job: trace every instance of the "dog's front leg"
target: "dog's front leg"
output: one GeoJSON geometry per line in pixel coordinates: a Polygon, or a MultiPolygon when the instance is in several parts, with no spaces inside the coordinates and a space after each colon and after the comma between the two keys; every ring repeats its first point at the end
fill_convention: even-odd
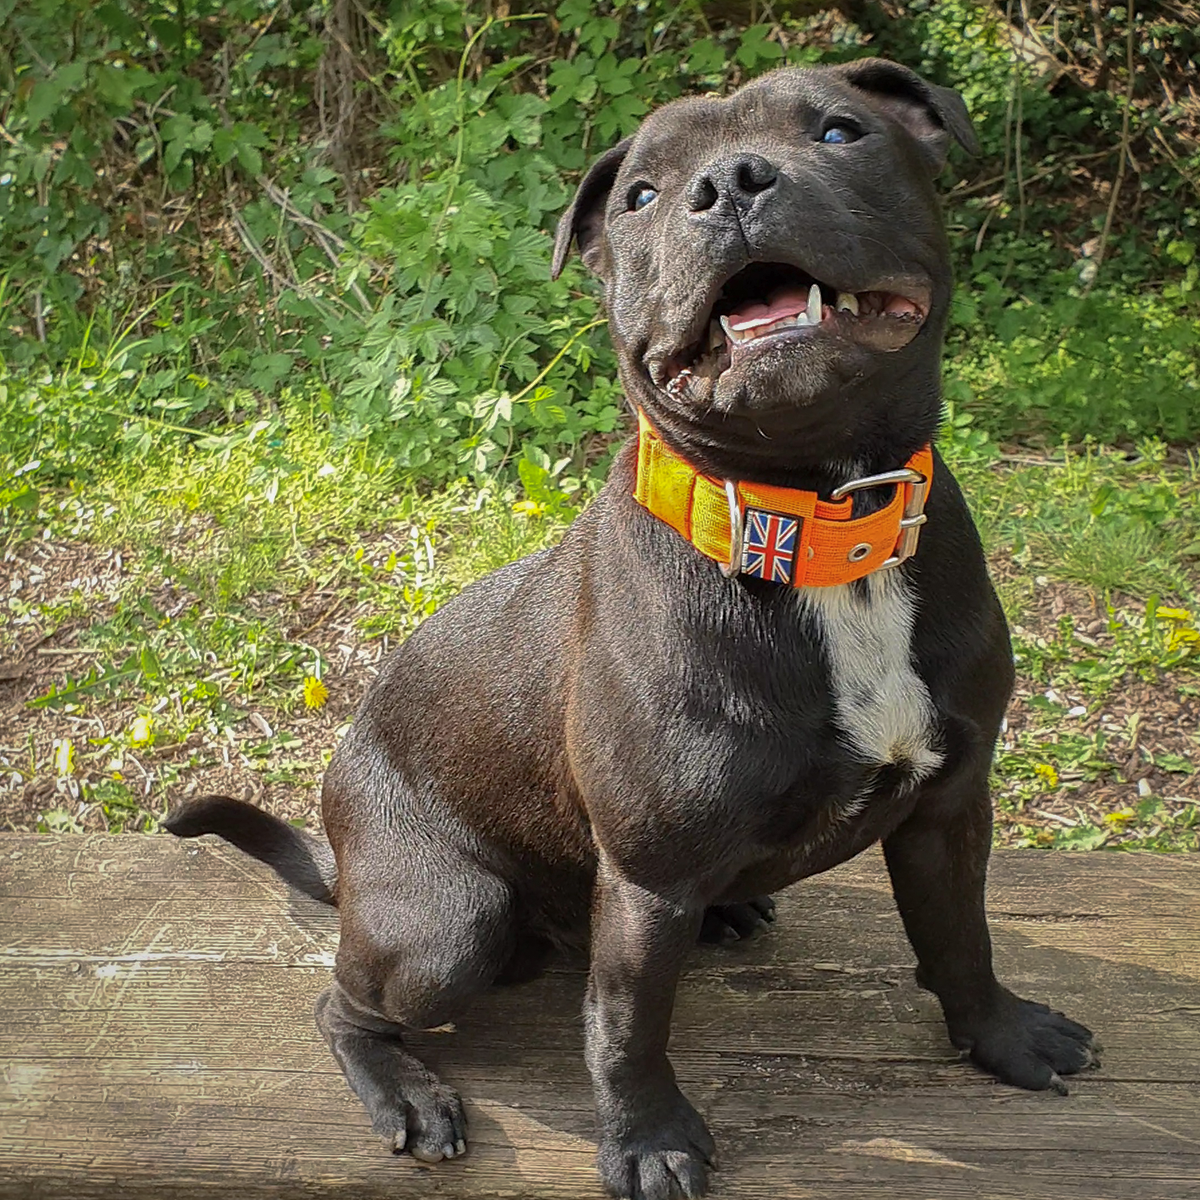
{"type": "Polygon", "coordinates": [[[1002,1081],[1032,1090],[1052,1089],[1067,1092],[1060,1075],[1075,1073],[1098,1062],[1090,1030],[1042,1004],[1021,999],[998,982],[993,972],[991,944],[984,904],[986,868],[990,850],[992,821],[986,777],[976,779],[967,791],[968,799],[933,796],[919,804],[911,817],[883,842],[897,905],[918,960],[917,983],[938,995],[953,1044],[1002,1081]]]}
{"type": "Polygon", "coordinates": [[[585,1008],[586,1054],[595,1089],[599,1132],[598,1168],[610,1195],[647,1200],[700,1197],[706,1190],[708,1168],[714,1165],[714,1143],[701,1117],[679,1090],[666,1051],[677,980],[684,957],[695,942],[703,914],[703,904],[668,897],[631,882],[602,853],[598,874],[593,920],[591,971],[585,1008]]]}

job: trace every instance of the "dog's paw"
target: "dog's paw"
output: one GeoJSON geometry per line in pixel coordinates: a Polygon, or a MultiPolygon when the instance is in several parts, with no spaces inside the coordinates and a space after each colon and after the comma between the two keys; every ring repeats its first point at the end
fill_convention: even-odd
{"type": "Polygon", "coordinates": [[[440,1083],[415,1080],[403,1080],[396,1096],[390,1098],[373,1113],[373,1127],[394,1154],[409,1153],[418,1160],[431,1163],[460,1156],[466,1152],[466,1119],[460,1097],[454,1090],[440,1083]]]}
{"type": "Polygon", "coordinates": [[[775,903],[770,896],[762,896],[743,903],[717,904],[706,909],[699,938],[700,943],[727,944],[756,937],[768,929],[776,917],[775,903]]]}
{"type": "Polygon", "coordinates": [[[1042,1004],[1024,1000],[1003,989],[985,1014],[975,1014],[948,1023],[951,1040],[957,1048],[966,1052],[976,1064],[1006,1083],[1031,1090],[1053,1090],[1066,1096],[1068,1088],[1061,1077],[1099,1066],[1100,1047],[1089,1029],[1042,1004]]]}
{"type": "Polygon", "coordinates": [[[619,1136],[602,1136],[597,1157],[597,1165],[607,1193],[622,1200],[696,1200],[708,1191],[708,1172],[715,1168],[715,1144],[702,1118],[683,1096],[679,1095],[668,1118],[649,1129],[634,1128],[630,1133],[619,1136]]]}

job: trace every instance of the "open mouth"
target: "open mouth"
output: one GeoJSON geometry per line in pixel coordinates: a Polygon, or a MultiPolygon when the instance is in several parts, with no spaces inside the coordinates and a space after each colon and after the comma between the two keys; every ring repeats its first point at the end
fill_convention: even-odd
{"type": "Polygon", "coordinates": [[[916,336],[927,315],[929,302],[928,288],[905,282],[903,291],[893,290],[886,284],[859,292],[844,291],[791,265],[779,263],[752,263],[730,278],[722,288],[706,320],[701,337],[662,363],[662,382],[671,390],[677,390],[690,377],[715,379],[742,356],[773,344],[829,333],[877,350],[892,351],[904,347],[916,336]]]}

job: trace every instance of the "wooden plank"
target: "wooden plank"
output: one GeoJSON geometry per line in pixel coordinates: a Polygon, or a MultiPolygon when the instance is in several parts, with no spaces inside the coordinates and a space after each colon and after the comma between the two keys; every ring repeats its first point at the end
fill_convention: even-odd
{"type": "MultiPolygon", "coordinates": [[[[270,872],[213,839],[187,843],[137,837],[9,837],[0,839],[0,1196],[36,1200],[124,1197],[449,1197],[592,1198],[601,1195],[593,1171],[591,1098],[582,1059],[582,964],[563,964],[532,985],[493,991],[451,1032],[423,1034],[420,1052],[467,1096],[473,1148],[462,1161],[429,1167],[385,1154],[312,1025],[311,1003],[326,981],[336,944],[336,914],[285,889],[270,872]]],[[[712,1126],[723,1156],[717,1197],[964,1199],[1166,1200],[1200,1195],[1200,862],[1193,858],[1012,852],[996,855],[990,897],[999,966],[1014,987],[1059,1005],[1097,1029],[1106,1047],[1104,1070],[1076,1082],[1068,1099],[1007,1089],[956,1060],[932,998],[918,990],[879,856],[873,853],[784,895],[777,929],[748,947],[698,951],[679,998],[672,1052],[681,1082],[712,1126]]]]}

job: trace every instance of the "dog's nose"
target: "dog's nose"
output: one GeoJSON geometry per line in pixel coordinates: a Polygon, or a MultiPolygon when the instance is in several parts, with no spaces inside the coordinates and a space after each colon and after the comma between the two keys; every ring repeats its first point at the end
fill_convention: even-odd
{"type": "Polygon", "coordinates": [[[709,210],[720,198],[725,198],[738,205],[743,205],[774,185],[778,176],[777,168],[768,160],[757,154],[740,154],[709,164],[694,177],[688,187],[687,200],[690,209],[694,212],[709,210]]]}

